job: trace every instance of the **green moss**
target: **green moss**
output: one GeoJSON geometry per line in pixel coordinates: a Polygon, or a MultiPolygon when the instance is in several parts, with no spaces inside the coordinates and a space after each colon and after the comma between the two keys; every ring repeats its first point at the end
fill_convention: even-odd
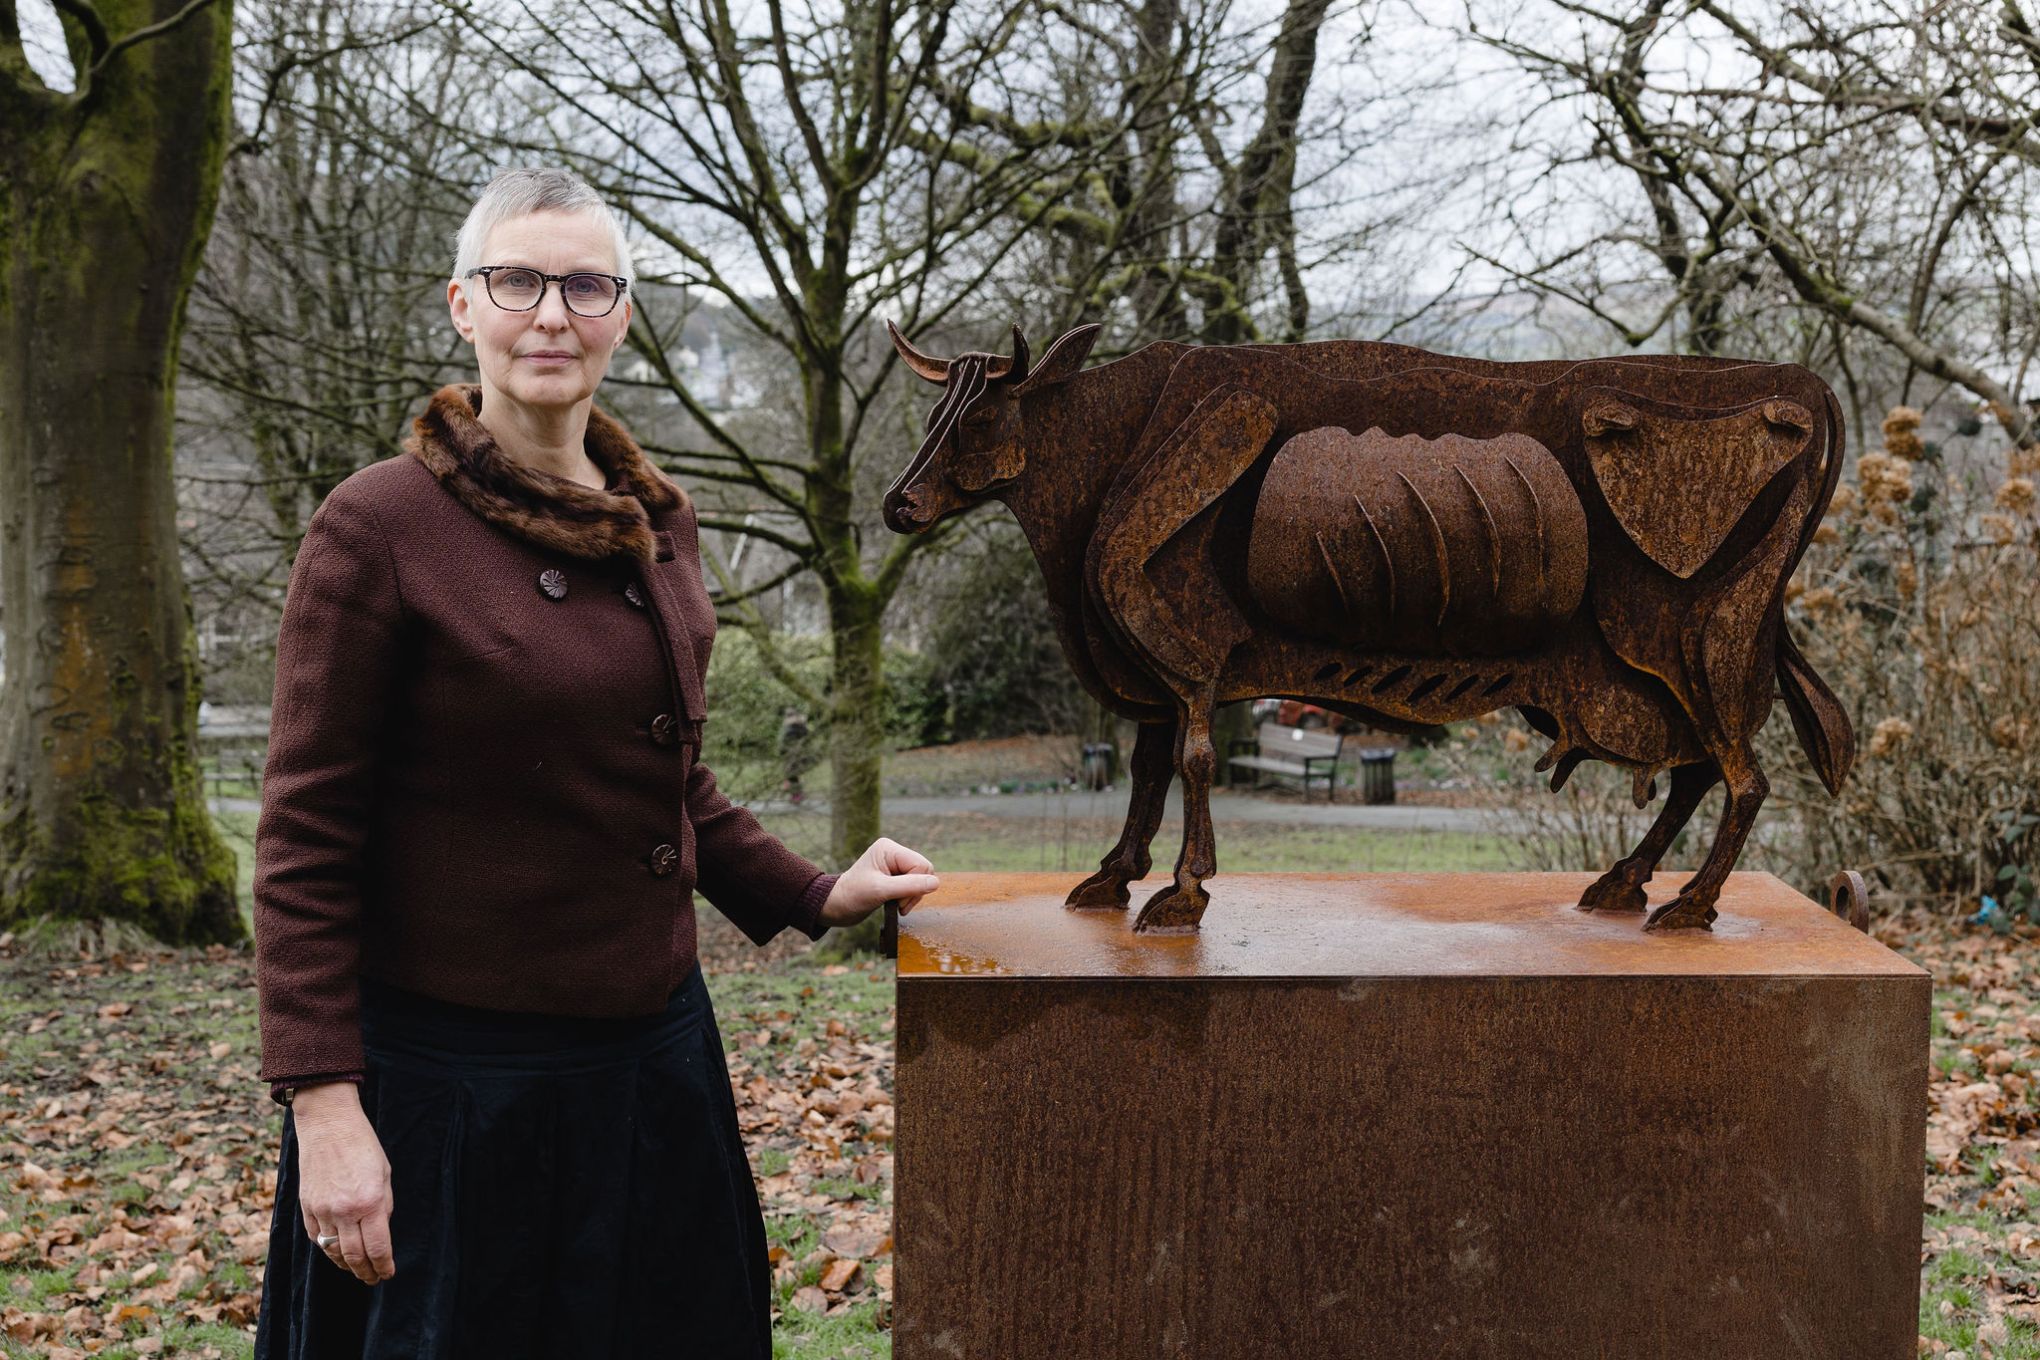
{"type": "Polygon", "coordinates": [[[15,864],[25,866],[0,902],[0,923],[19,923],[24,938],[47,936],[69,922],[116,921],[132,923],[157,939],[173,944],[242,943],[249,938],[237,900],[238,859],[219,835],[205,806],[197,768],[178,742],[171,745],[170,785],[174,792],[168,807],[126,807],[110,796],[76,795],[65,812],[61,838],[22,808],[8,852],[15,864]]]}

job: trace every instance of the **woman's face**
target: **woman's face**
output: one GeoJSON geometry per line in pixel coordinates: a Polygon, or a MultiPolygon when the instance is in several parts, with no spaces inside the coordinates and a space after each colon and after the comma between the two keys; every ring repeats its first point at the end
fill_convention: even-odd
{"type": "MultiPolygon", "coordinates": [[[[485,398],[494,393],[539,409],[569,407],[593,396],[628,328],[632,307],[626,294],[606,316],[586,317],[566,307],[559,281],[547,282],[539,305],[523,312],[508,310],[493,303],[480,275],[449,283],[448,298],[454,326],[475,347],[485,398]]],[[[601,221],[589,213],[548,211],[505,220],[492,230],[483,245],[483,266],[515,266],[555,275],[585,272],[618,274],[612,235],[601,221]]]]}

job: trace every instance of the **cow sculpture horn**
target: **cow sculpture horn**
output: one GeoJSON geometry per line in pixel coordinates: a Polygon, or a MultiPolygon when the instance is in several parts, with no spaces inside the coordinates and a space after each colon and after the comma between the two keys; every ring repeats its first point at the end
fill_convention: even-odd
{"type": "Polygon", "coordinates": [[[1015,383],[1023,382],[1028,375],[1030,360],[1030,353],[1020,325],[1016,323],[1012,325],[1013,337],[1013,354],[1011,360],[1002,368],[996,364],[988,370],[988,377],[1015,383]]]}
{"type": "Polygon", "coordinates": [[[947,380],[950,361],[923,354],[910,344],[892,321],[888,318],[885,324],[895,347],[912,371],[927,381],[941,383],[947,380]]]}

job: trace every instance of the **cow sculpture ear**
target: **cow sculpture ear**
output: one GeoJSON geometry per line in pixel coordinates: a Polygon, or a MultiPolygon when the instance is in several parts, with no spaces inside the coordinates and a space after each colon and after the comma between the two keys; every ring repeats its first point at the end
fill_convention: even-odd
{"type": "Polygon", "coordinates": [[[1079,370],[1103,327],[1097,324],[1088,324],[1071,330],[1056,340],[1023,380],[1013,386],[1012,393],[1016,398],[1068,379],[1079,370]]]}

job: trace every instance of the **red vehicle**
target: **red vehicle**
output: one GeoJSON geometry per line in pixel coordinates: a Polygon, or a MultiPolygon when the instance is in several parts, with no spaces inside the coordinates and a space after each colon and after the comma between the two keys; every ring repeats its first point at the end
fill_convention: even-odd
{"type": "Polygon", "coordinates": [[[1255,722],[1273,721],[1286,726],[1305,728],[1325,728],[1332,731],[1360,730],[1364,725],[1341,714],[1332,712],[1298,699],[1265,698],[1254,702],[1252,711],[1255,722]]]}

